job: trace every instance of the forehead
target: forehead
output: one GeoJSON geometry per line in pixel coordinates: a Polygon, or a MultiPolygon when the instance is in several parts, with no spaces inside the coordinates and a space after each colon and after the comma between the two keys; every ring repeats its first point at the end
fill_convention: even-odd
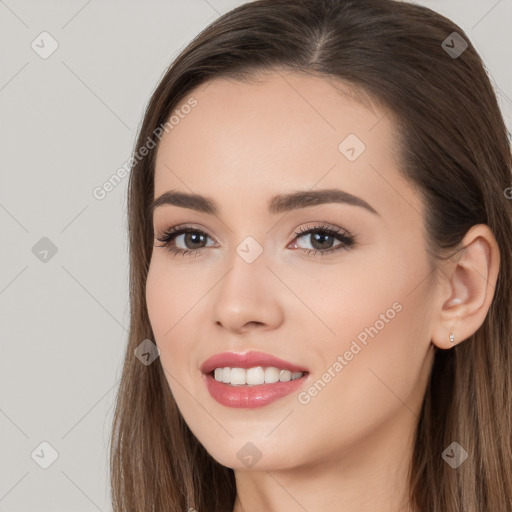
{"type": "Polygon", "coordinates": [[[340,82],[328,79],[282,72],[263,76],[256,81],[247,82],[221,78],[212,80],[192,91],[175,108],[180,114],[179,121],[163,136],[158,148],[155,170],[155,197],[170,189],[203,193],[211,190],[210,195],[217,195],[220,200],[243,201],[255,196],[267,197],[287,189],[341,187],[350,192],[382,200],[383,174],[393,181],[398,179],[394,126],[390,116],[355,90],[340,82]],[[180,110],[191,98],[197,102],[193,108],[180,110]],[[345,151],[355,146],[356,157],[345,151]]]}

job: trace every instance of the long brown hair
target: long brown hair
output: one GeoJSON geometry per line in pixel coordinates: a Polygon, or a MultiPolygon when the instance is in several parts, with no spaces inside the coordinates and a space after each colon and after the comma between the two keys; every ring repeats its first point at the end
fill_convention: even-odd
{"type": "MultiPolygon", "coordinates": [[[[423,6],[390,0],[260,0],[243,4],[218,18],[198,35],[171,64],[150,99],[136,145],[136,154],[170,117],[175,107],[196,87],[218,76],[249,80],[260,72],[282,69],[337,79],[368,95],[392,113],[400,138],[399,158],[402,175],[414,183],[428,207],[425,222],[434,261],[459,245],[469,227],[481,223],[489,225],[500,247],[501,264],[494,297],[483,324],[472,337],[448,350],[437,350],[417,427],[408,488],[413,506],[423,512],[512,512],[512,201],[506,197],[511,185],[511,153],[506,129],[494,91],[482,61],[463,30],[448,19],[423,6]],[[455,440],[470,454],[467,460],[455,470],[442,460],[441,454],[455,440]]],[[[146,309],[145,286],[154,237],[149,205],[153,199],[155,148],[144,158],[134,160],[129,181],[128,202],[131,324],[125,360],[116,405],[110,448],[112,500],[115,512],[182,512],[194,508],[199,512],[225,512],[233,510],[236,489],[233,470],[217,463],[188,429],[174,401],[159,358],[152,365],[143,365],[134,355],[135,348],[145,339],[154,340],[146,309]]]]}

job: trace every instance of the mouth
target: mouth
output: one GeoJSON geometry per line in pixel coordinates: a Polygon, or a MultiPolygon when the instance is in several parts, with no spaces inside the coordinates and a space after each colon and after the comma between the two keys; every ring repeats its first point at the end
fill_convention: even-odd
{"type": "Polygon", "coordinates": [[[215,355],[204,361],[200,368],[203,375],[203,380],[211,396],[218,402],[226,407],[243,408],[253,408],[267,405],[279,399],[283,399],[305,385],[309,379],[310,373],[307,368],[267,353],[256,351],[240,352],[228,351],[215,355]]]}

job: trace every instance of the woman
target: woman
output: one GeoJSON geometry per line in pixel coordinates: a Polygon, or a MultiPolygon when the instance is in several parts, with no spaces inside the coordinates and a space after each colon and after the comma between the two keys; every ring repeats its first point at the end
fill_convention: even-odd
{"type": "Polygon", "coordinates": [[[152,96],[139,135],[128,191],[131,279],[131,328],[111,439],[112,494],[115,511],[359,511],[470,512],[512,510],[512,355],[511,280],[512,260],[511,155],[505,125],[483,63],[465,33],[451,21],[422,6],[388,0],[260,0],[240,6],[217,19],[194,39],[171,65],[152,96]]]}

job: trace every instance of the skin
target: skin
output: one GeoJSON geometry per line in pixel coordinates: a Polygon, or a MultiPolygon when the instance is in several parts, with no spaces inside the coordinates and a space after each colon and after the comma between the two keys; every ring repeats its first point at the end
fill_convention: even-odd
{"type": "MultiPolygon", "coordinates": [[[[399,174],[392,117],[373,105],[361,103],[326,79],[286,73],[270,73],[255,84],[216,79],[192,92],[198,103],[160,142],[155,165],[155,199],[170,189],[204,195],[218,203],[221,212],[215,216],[168,204],[155,209],[153,220],[155,242],[146,287],[148,313],[168,383],[187,425],[217,462],[234,469],[238,494],[233,512],[319,510],[352,512],[413,510],[406,504],[407,472],[414,441],[414,432],[436,347],[448,349],[468,338],[482,324],[491,301],[499,265],[497,244],[487,225],[474,226],[462,241],[468,248],[440,266],[436,280],[427,251],[423,220],[425,208],[416,190],[399,174]],[[233,409],[217,403],[208,393],[199,368],[207,358],[222,351],[260,350],[308,368],[310,373],[301,391],[309,389],[347,351],[360,332],[373,325],[396,303],[402,307],[366,345],[306,404],[300,403],[296,392],[258,409],[233,409]],[[267,202],[277,193],[337,187],[362,198],[378,212],[378,216],[358,206],[334,203],[317,205],[276,215],[268,213],[267,202]],[[295,236],[296,228],[317,226],[322,223],[347,230],[356,237],[355,245],[320,256],[302,252],[315,247],[312,235],[295,236]],[[156,238],[176,224],[189,224],[208,235],[205,242],[187,246],[183,234],[170,243],[175,247],[196,250],[200,255],[173,256],[156,238]],[[337,148],[351,132],[364,142],[366,149],[352,163],[337,148]],[[263,253],[250,265],[236,253],[236,247],[249,235],[261,245],[263,253]],[[247,467],[236,455],[248,441],[262,454],[255,466],[247,467]],[[455,343],[449,342],[449,332],[455,334],[455,343]]],[[[341,243],[335,237],[327,249],[341,243]]]]}

